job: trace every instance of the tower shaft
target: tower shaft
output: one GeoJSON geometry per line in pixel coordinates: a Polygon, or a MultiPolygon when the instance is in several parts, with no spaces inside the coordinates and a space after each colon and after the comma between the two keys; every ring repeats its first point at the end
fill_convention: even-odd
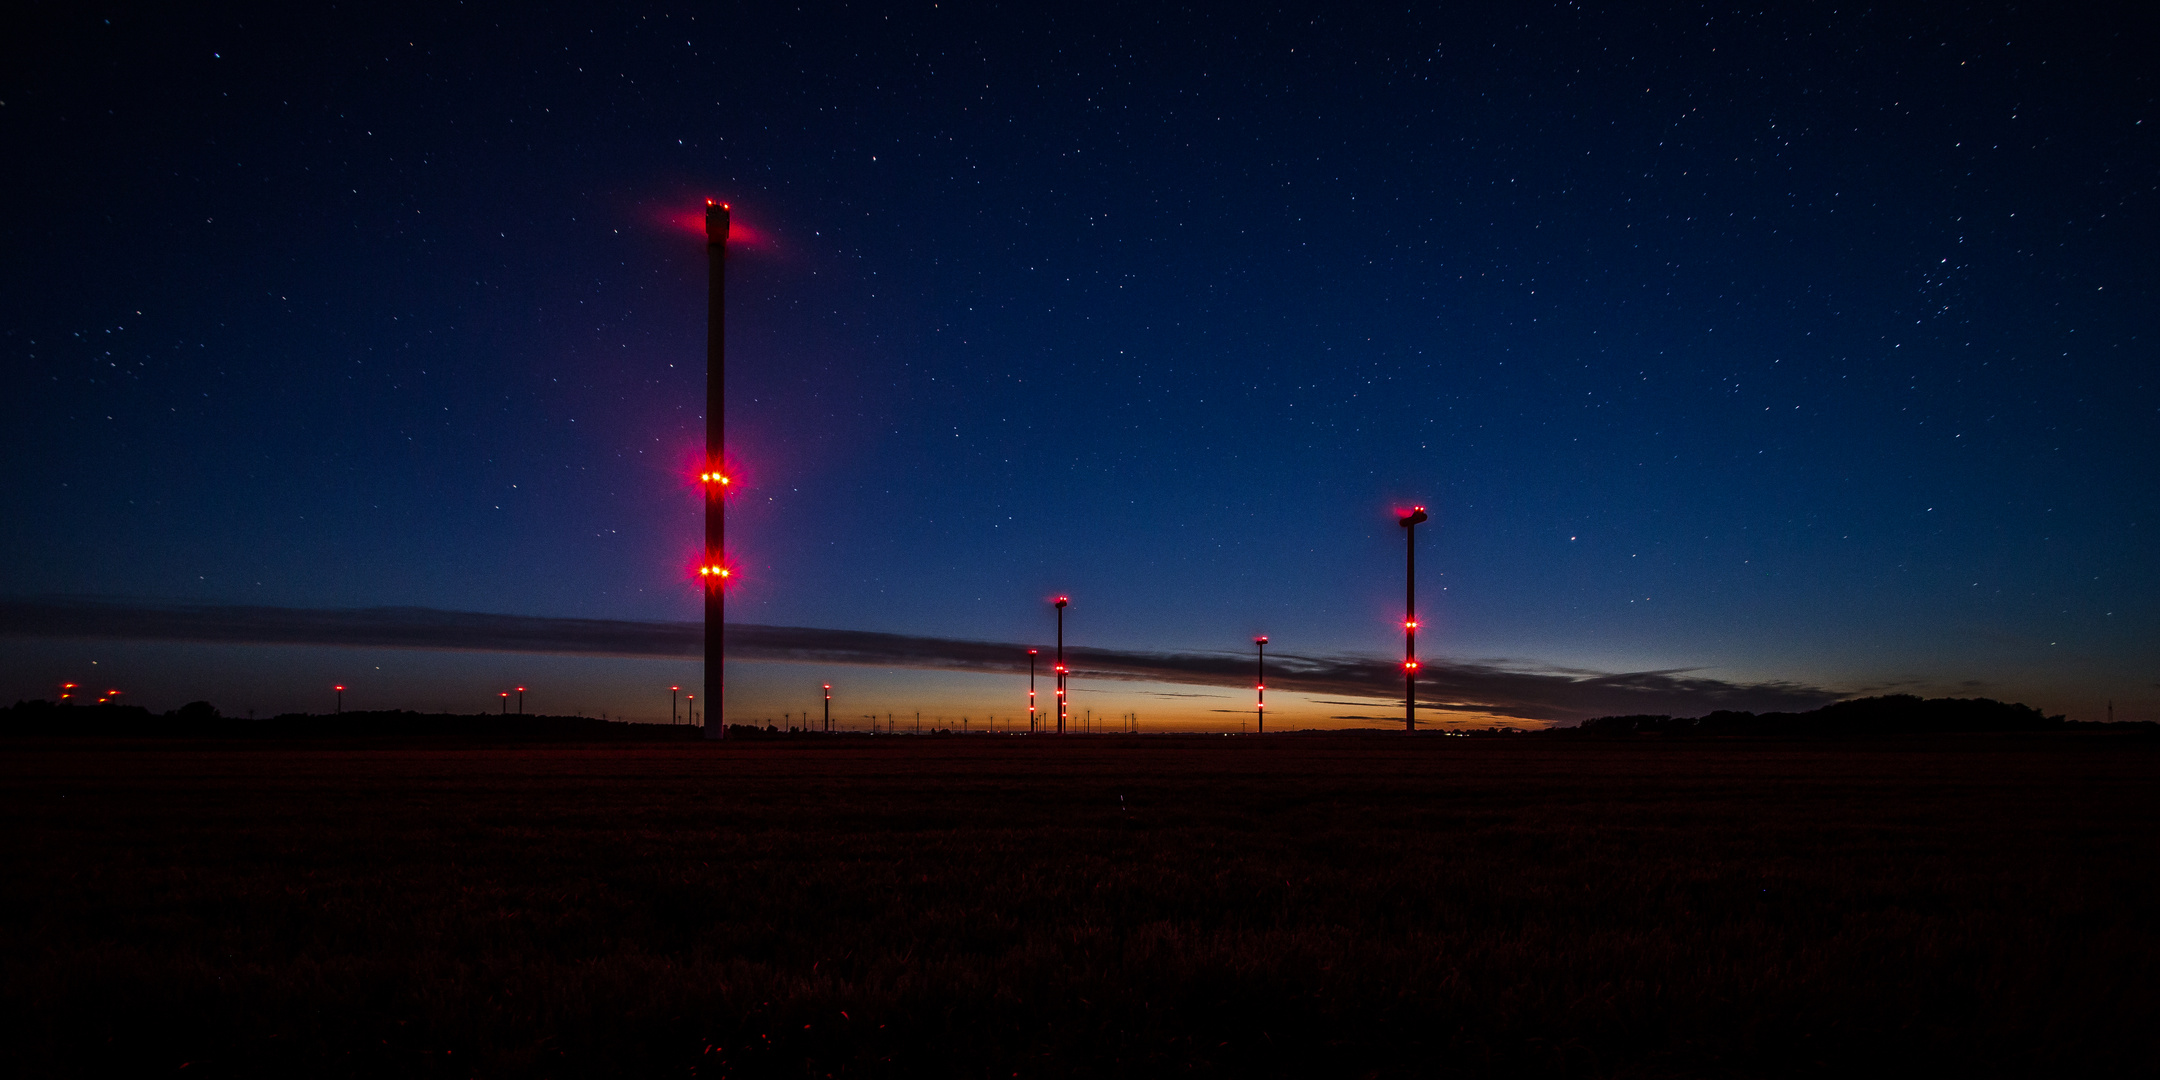
{"type": "Polygon", "coordinates": [[[1415,601],[1415,526],[1430,519],[1423,506],[1417,506],[1400,518],[1399,523],[1406,531],[1406,606],[1404,619],[1405,639],[1405,654],[1403,665],[1405,680],[1405,723],[1407,732],[1415,732],[1415,681],[1419,664],[1416,658],[1415,642],[1418,623],[1415,601]]]}
{"type": "MultiPolygon", "coordinates": [[[[708,204],[706,223],[709,271],[708,297],[706,469],[724,469],[725,333],[725,259],[731,215],[726,204],[708,204]]],[[[724,693],[724,579],[714,575],[705,580],[704,615],[705,630],[704,670],[708,699],[704,737],[710,739],[725,738],[724,693]]],[[[705,566],[725,566],[724,523],[725,485],[708,481],[705,486],[705,566]]]]}
{"type": "Polygon", "coordinates": [[[1415,525],[1410,525],[1405,528],[1407,555],[1406,563],[1405,668],[1406,706],[1406,731],[1415,732],[1416,624],[1415,593],[1415,525]]]}

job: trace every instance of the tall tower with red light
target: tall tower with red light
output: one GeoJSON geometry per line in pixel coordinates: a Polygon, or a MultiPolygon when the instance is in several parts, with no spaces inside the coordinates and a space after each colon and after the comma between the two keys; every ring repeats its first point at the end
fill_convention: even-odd
{"type": "Polygon", "coordinates": [[[1028,709],[1029,732],[1033,733],[1037,730],[1036,681],[1036,661],[1039,651],[1035,649],[1028,649],[1029,663],[1029,683],[1027,709],[1028,709]]]}
{"type": "Polygon", "coordinates": [[[705,627],[704,670],[707,695],[705,739],[725,738],[724,695],[724,593],[730,571],[725,559],[724,508],[729,479],[725,474],[724,408],[725,292],[725,258],[730,225],[730,205],[708,199],[706,217],[709,277],[708,292],[708,359],[706,465],[700,476],[705,502],[705,553],[700,565],[705,627]]]}
{"type": "Polygon", "coordinates": [[[1418,623],[1415,607],[1415,526],[1429,520],[1424,507],[1417,506],[1399,519],[1399,524],[1405,529],[1407,558],[1406,571],[1405,657],[1403,666],[1406,692],[1406,731],[1415,732],[1415,678],[1420,665],[1416,657],[1415,642],[1418,623]]]}
{"type": "Polygon", "coordinates": [[[1268,636],[1258,636],[1254,639],[1256,648],[1256,733],[1264,734],[1264,695],[1265,685],[1264,662],[1264,649],[1269,640],[1268,636]]]}
{"type": "Polygon", "coordinates": [[[1057,614],[1057,649],[1055,666],[1056,686],[1057,734],[1065,735],[1067,716],[1067,669],[1063,652],[1062,631],[1062,618],[1064,609],[1068,606],[1069,598],[1061,595],[1054,602],[1057,614]]]}

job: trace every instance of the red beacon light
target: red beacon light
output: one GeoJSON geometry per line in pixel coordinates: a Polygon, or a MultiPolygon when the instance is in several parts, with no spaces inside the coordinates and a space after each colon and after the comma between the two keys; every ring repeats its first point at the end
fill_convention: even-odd
{"type": "Polygon", "coordinates": [[[1414,660],[1406,660],[1403,666],[1406,671],[1414,671],[1419,669],[1420,665],[1418,661],[1414,660]]]}

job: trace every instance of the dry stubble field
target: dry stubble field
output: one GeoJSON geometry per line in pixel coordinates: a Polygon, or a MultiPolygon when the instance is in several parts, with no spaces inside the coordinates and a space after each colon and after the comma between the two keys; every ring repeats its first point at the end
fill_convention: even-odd
{"type": "Polygon", "coordinates": [[[1747,1076],[1906,1069],[1939,1076],[2158,1070],[2160,746],[2106,735],[2056,734],[1848,743],[1354,737],[837,738],[823,741],[577,745],[19,740],[0,745],[4,1007],[15,1074],[355,1075],[1044,1076],[1747,1076]]]}

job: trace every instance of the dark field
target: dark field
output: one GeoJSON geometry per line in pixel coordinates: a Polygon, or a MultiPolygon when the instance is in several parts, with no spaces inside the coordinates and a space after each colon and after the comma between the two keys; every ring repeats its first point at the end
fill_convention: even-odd
{"type": "Polygon", "coordinates": [[[2160,744],[2105,735],[2047,734],[1860,743],[1692,743],[1375,737],[842,739],[802,743],[495,746],[18,741],[0,745],[5,1050],[17,1075],[144,1073],[322,1075],[1425,1075],[1747,1076],[1903,1069],[1926,1075],[2132,1074],[2159,1070],[2160,744]]]}

